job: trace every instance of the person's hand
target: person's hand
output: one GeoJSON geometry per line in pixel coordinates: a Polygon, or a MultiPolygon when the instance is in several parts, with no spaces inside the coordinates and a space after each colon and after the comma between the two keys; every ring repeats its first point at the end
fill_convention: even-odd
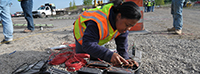
{"type": "Polygon", "coordinates": [[[129,64],[129,62],[127,61],[117,53],[113,53],[111,60],[111,63],[114,64],[129,64]]]}
{"type": "Polygon", "coordinates": [[[136,65],[138,68],[139,64],[137,62],[132,59],[128,59],[127,61],[128,61],[130,65],[136,65]]]}

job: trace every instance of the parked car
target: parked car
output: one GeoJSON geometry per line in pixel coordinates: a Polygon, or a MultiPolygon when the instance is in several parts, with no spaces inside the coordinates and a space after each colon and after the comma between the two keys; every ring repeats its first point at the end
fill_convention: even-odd
{"type": "Polygon", "coordinates": [[[197,2],[194,2],[193,6],[200,6],[200,1],[195,1],[197,2]]]}
{"type": "Polygon", "coordinates": [[[22,12],[17,12],[13,15],[16,17],[20,17],[24,16],[24,13],[22,12]]]}

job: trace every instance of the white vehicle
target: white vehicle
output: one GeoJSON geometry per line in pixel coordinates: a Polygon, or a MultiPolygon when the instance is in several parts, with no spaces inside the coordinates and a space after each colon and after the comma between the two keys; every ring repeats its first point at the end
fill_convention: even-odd
{"type": "Polygon", "coordinates": [[[24,13],[22,12],[17,12],[12,15],[14,17],[20,17],[24,16],[24,13]]]}
{"type": "Polygon", "coordinates": [[[56,15],[55,6],[52,6],[52,5],[48,3],[46,4],[43,6],[43,5],[37,9],[37,10],[32,12],[34,18],[35,17],[39,17],[44,18],[49,16],[56,15]]]}
{"type": "Polygon", "coordinates": [[[70,10],[66,8],[60,9],[56,9],[55,5],[51,3],[45,3],[47,4],[43,5],[36,10],[37,11],[32,11],[32,14],[34,18],[38,17],[43,18],[50,16],[61,15],[65,15],[65,14],[69,15],[74,14],[80,14],[82,10],[82,9],[80,6],[78,9],[74,10],[70,10]]]}

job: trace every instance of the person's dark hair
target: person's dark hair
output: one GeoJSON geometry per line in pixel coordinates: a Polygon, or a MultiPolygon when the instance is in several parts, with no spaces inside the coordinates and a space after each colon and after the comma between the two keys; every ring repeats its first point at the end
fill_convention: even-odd
{"type": "Polygon", "coordinates": [[[141,17],[140,9],[138,5],[133,2],[130,2],[132,1],[122,3],[122,0],[116,0],[113,2],[114,4],[113,8],[114,6],[114,12],[117,13],[121,13],[122,18],[133,19],[137,19],[138,21],[141,17]]]}

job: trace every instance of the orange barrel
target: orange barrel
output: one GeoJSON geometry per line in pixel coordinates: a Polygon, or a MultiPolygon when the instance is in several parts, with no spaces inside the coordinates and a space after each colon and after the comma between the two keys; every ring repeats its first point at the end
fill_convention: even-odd
{"type": "Polygon", "coordinates": [[[142,14],[141,18],[138,22],[137,24],[136,22],[136,25],[132,27],[129,31],[139,31],[144,30],[143,21],[144,21],[143,18],[143,0],[125,0],[125,2],[130,1],[135,2],[140,8],[141,14],[142,14]]]}

